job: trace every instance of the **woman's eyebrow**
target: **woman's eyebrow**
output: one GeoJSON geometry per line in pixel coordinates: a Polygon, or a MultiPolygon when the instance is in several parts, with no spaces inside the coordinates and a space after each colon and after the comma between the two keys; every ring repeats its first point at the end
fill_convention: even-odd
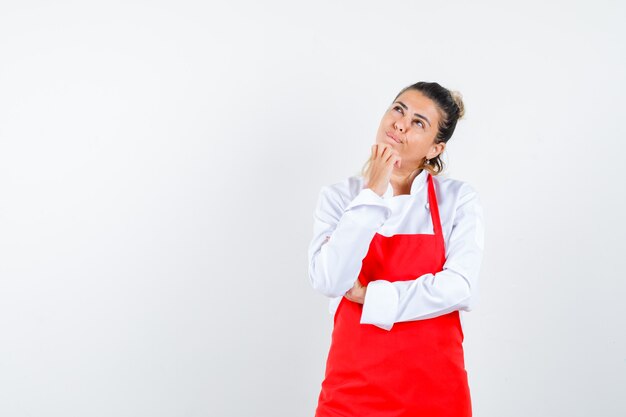
{"type": "MultiPolygon", "coordinates": [[[[414,113],[414,115],[423,119],[431,126],[431,124],[429,120],[424,116],[420,114],[416,113],[414,113]]],[[[408,108],[405,104],[400,101],[396,101],[395,103],[397,103],[401,105],[405,110],[408,110],[408,108]]]]}

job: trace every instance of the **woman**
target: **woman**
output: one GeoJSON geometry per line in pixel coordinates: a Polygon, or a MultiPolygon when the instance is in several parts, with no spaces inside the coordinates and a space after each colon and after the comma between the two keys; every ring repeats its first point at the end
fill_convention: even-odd
{"type": "Polygon", "coordinates": [[[459,93],[447,90],[437,83],[419,82],[405,88],[398,94],[382,117],[370,158],[361,174],[322,188],[315,212],[314,235],[309,248],[309,275],[313,288],[331,298],[330,311],[334,316],[332,339],[315,417],[340,416],[412,416],[468,417],[472,415],[471,402],[462,344],[464,338],[460,312],[472,310],[477,298],[478,276],[482,258],[484,237],[482,207],[476,191],[466,182],[440,176],[443,166],[441,155],[465,109],[459,93]]]}

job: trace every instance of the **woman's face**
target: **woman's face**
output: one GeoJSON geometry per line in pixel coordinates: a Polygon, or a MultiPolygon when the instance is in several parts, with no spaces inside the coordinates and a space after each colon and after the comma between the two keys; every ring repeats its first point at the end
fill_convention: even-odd
{"type": "Polygon", "coordinates": [[[401,158],[401,170],[413,169],[418,166],[424,158],[431,159],[443,152],[446,143],[434,144],[440,118],[435,103],[417,90],[407,90],[395,100],[383,115],[376,137],[376,143],[383,143],[390,144],[398,153],[401,158]]]}

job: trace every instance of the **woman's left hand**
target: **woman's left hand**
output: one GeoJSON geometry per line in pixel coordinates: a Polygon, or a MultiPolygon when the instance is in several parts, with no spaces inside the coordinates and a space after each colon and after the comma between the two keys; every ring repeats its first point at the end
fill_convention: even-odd
{"type": "Polygon", "coordinates": [[[361,285],[360,281],[357,279],[355,282],[353,287],[347,292],[346,291],[345,297],[349,300],[361,304],[365,303],[364,302],[367,287],[361,285]]]}

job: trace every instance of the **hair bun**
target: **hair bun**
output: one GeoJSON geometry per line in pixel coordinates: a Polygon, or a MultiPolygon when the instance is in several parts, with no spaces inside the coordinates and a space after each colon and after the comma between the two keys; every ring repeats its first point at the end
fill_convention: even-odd
{"type": "Polygon", "coordinates": [[[462,99],[462,95],[459,91],[453,90],[454,91],[450,91],[451,96],[453,100],[459,109],[459,112],[458,119],[460,119],[464,116],[465,112],[465,107],[462,99]]]}

